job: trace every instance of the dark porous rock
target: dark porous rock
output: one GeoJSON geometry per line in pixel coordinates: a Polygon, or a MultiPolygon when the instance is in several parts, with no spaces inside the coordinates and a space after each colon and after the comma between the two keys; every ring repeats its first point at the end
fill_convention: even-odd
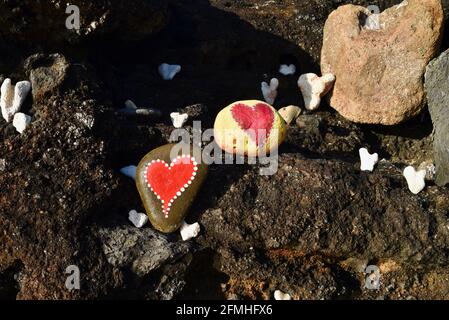
{"type": "Polygon", "coordinates": [[[207,106],[203,104],[193,104],[195,105],[190,105],[178,110],[180,114],[181,113],[187,113],[189,117],[189,121],[203,120],[207,114],[208,110],[207,106]]]}
{"type": "MultiPolygon", "coordinates": [[[[217,112],[232,101],[261,97],[260,82],[279,75],[279,63],[295,63],[298,73],[318,72],[324,22],[329,14],[344,2],[367,6],[373,1],[363,0],[266,1],[262,0],[76,1],[81,10],[81,31],[77,33],[64,29],[66,3],[58,1],[1,1],[2,15],[0,19],[0,74],[14,82],[31,78],[34,93],[23,105],[22,112],[33,116],[33,121],[20,136],[11,124],[0,118],[0,299],[216,299],[273,299],[274,290],[281,290],[296,299],[375,299],[379,297],[387,299],[448,299],[449,189],[430,184],[418,195],[411,195],[402,174],[405,163],[416,165],[432,157],[432,124],[427,114],[398,126],[386,127],[358,125],[347,120],[325,105],[313,114],[303,113],[297,126],[289,126],[286,140],[279,150],[279,169],[274,176],[259,176],[259,166],[237,165],[210,165],[208,175],[186,218],[187,223],[200,222],[201,231],[197,238],[181,243],[179,233],[164,236],[151,228],[135,229],[127,219],[129,210],[145,211],[134,180],[120,173],[120,168],[137,164],[147,152],[165,144],[172,130],[169,114],[184,106],[192,119],[213,122],[217,112]],[[149,117],[128,117],[116,113],[127,99],[133,99],[140,108],[153,107],[164,113],[159,124],[149,117]],[[373,173],[360,173],[358,147],[367,147],[381,158],[373,173]],[[378,265],[382,274],[380,290],[366,290],[364,269],[369,265],[378,265]],[[163,62],[183,65],[182,75],[169,82],[162,80],[156,69],[163,62]],[[65,269],[71,265],[79,266],[81,279],[80,290],[67,290],[65,269]],[[170,2],[171,23],[155,37],[149,36],[138,42],[119,41],[153,34],[166,23],[166,2],[170,2]],[[207,112],[194,104],[199,102],[209,107],[207,112]],[[155,17],[147,10],[153,5],[155,17]]],[[[276,107],[300,103],[301,99],[294,76],[282,76],[276,107]]],[[[401,0],[380,2],[381,10],[401,0]]]]}
{"type": "Polygon", "coordinates": [[[105,228],[99,230],[100,239],[103,243],[103,250],[109,263],[117,268],[122,268],[126,267],[139,276],[144,276],[166,264],[175,261],[192,250],[192,246],[190,242],[172,242],[165,236],[150,228],[143,228],[141,229],[129,226],[124,226],[111,229],[105,228]]]}
{"type": "MultiPolygon", "coordinates": [[[[198,239],[202,245],[218,248],[221,255],[221,268],[234,280],[243,282],[248,279],[268,281],[267,286],[276,286],[279,282],[285,286],[295,281],[282,281],[282,276],[265,277],[260,268],[267,268],[266,274],[276,274],[280,257],[289,257],[295,261],[305,261],[302,267],[296,266],[298,274],[305,273],[312,260],[301,260],[306,257],[318,256],[318,260],[333,267],[326,273],[319,273],[307,281],[323,284],[334,282],[334,290],[327,289],[314,297],[342,296],[354,280],[353,276],[347,279],[344,272],[335,268],[336,262],[352,258],[369,261],[391,259],[400,264],[431,269],[442,265],[449,266],[449,257],[446,249],[449,244],[449,230],[447,226],[447,211],[444,207],[445,200],[449,195],[449,190],[433,188],[417,197],[410,193],[398,167],[381,165],[374,173],[360,173],[356,168],[356,164],[337,160],[312,160],[290,155],[279,155],[279,171],[271,177],[259,176],[256,168],[251,168],[222,181],[228,188],[222,195],[209,195],[214,201],[214,207],[207,209],[199,220],[207,232],[198,239]],[[276,253],[279,259],[272,262],[260,257],[272,257],[276,253]],[[440,205],[434,205],[432,199],[439,198],[440,205]],[[250,265],[259,267],[248,267],[245,262],[250,265]]],[[[292,293],[302,297],[301,290],[297,287],[292,293]]],[[[317,272],[322,268],[310,267],[317,272]]],[[[314,287],[306,284],[301,288],[314,287]]],[[[206,184],[205,189],[212,188],[206,184]]]]}
{"type": "Polygon", "coordinates": [[[338,278],[338,272],[345,272],[340,268],[332,268],[330,264],[315,256],[305,258],[300,254],[294,253],[290,250],[273,250],[262,252],[255,248],[255,249],[245,253],[224,249],[219,251],[220,255],[220,269],[231,277],[228,282],[229,287],[228,290],[241,296],[247,299],[273,299],[272,293],[277,289],[290,294],[294,300],[315,299],[331,299],[337,297],[346,290],[341,290],[340,280],[338,278]]]}
{"type": "Polygon", "coordinates": [[[98,229],[99,239],[102,244],[103,251],[109,264],[113,266],[115,274],[126,274],[127,282],[124,284],[128,290],[119,290],[108,294],[112,298],[127,298],[161,300],[169,300],[175,298],[183,291],[186,284],[186,277],[195,254],[199,247],[191,242],[177,241],[177,237],[166,236],[150,228],[137,228],[129,226],[106,227],[98,229]]]}
{"type": "Polygon", "coordinates": [[[435,180],[438,185],[443,186],[449,183],[449,50],[443,53],[437,58],[429,63],[425,76],[425,85],[429,109],[434,127],[434,140],[433,144],[434,158],[436,169],[436,176],[435,180]]]}
{"type": "Polygon", "coordinates": [[[59,54],[43,55],[45,54],[35,54],[27,59],[24,64],[25,73],[29,74],[29,78],[31,82],[33,99],[36,100],[42,99],[56,93],[55,91],[61,86],[66,77],[67,71],[69,64],[64,56],[59,54]]]}
{"type": "Polygon", "coordinates": [[[12,266],[5,270],[0,270],[0,300],[13,300],[16,296],[19,289],[16,279],[17,278],[18,264],[12,266]]]}
{"type": "Polygon", "coordinates": [[[67,2],[61,1],[7,0],[0,3],[0,10],[2,14],[0,18],[0,38],[4,41],[11,41],[29,46],[36,45],[52,46],[64,43],[76,43],[91,38],[97,39],[113,34],[116,38],[129,40],[138,39],[157,32],[165,26],[167,19],[167,1],[155,0],[148,0],[128,1],[124,0],[116,1],[101,0],[97,1],[75,0],[69,4],[78,6],[80,13],[80,31],[66,29],[66,19],[70,16],[66,12],[67,2]]]}
{"type": "Polygon", "coordinates": [[[114,276],[112,266],[108,263],[97,240],[96,230],[91,223],[102,216],[103,210],[109,210],[109,214],[115,210],[104,206],[118,185],[118,178],[109,167],[105,166],[107,162],[107,145],[100,137],[102,132],[97,130],[98,136],[92,134],[92,123],[102,122],[108,109],[86,93],[99,97],[103,95],[98,89],[99,80],[92,78],[86,67],[73,71],[68,76],[74,84],[72,88],[65,88],[61,95],[53,95],[47,99],[34,102],[36,120],[32,122],[26,133],[16,137],[4,137],[0,147],[0,153],[7,164],[6,170],[0,176],[0,223],[2,230],[0,234],[0,271],[19,265],[16,272],[21,275],[17,279],[19,291],[16,297],[22,299],[85,299],[107,295],[108,290],[120,284],[120,277],[114,276]],[[77,265],[81,272],[81,290],[68,290],[65,285],[67,275],[64,270],[71,265],[77,265]]]}

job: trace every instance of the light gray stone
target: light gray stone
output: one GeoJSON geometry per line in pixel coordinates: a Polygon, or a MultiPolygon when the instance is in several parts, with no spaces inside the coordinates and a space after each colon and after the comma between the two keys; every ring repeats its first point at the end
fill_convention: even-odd
{"type": "Polygon", "coordinates": [[[160,267],[181,257],[189,252],[191,248],[191,244],[184,242],[172,242],[164,235],[150,228],[138,229],[131,226],[123,226],[110,229],[105,228],[100,230],[100,238],[103,243],[103,250],[109,263],[115,267],[129,267],[136,275],[143,276],[160,267]]]}
{"type": "Polygon", "coordinates": [[[425,76],[425,87],[427,94],[428,105],[434,127],[434,141],[433,145],[435,166],[436,172],[435,181],[437,185],[442,186],[449,183],[449,49],[428,64],[425,76]]]}

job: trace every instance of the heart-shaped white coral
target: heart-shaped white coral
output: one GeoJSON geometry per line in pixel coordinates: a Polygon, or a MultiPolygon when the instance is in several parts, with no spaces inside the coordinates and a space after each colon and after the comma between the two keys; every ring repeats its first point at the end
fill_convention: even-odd
{"type": "Polygon", "coordinates": [[[311,110],[315,110],[319,107],[321,102],[321,98],[327,94],[331,90],[336,78],[333,74],[326,74],[320,77],[313,73],[309,73],[300,76],[298,80],[298,86],[301,91],[303,96],[306,109],[311,110]]]}
{"type": "Polygon", "coordinates": [[[159,73],[164,80],[172,80],[175,76],[175,75],[181,71],[181,66],[179,65],[171,65],[166,63],[162,63],[159,67],[158,69],[159,73]]]}
{"type": "Polygon", "coordinates": [[[261,85],[261,89],[264,99],[268,104],[273,105],[278,93],[277,91],[279,84],[279,80],[276,78],[272,78],[269,85],[267,82],[262,82],[261,85]]]}
{"type": "Polygon", "coordinates": [[[425,184],[426,170],[423,169],[421,170],[416,171],[414,167],[413,166],[409,166],[404,169],[403,174],[407,182],[409,190],[414,194],[418,194],[420,192],[425,188],[425,184]]]}
{"type": "Polygon", "coordinates": [[[291,296],[287,293],[285,293],[279,290],[277,290],[274,292],[274,296],[275,300],[292,300],[291,296]]]}
{"type": "Polygon", "coordinates": [[[372,172],[376,163],[377,163],[379,158],[377,153],[371,154],[370,154],[366,148],[360,148],[359,150],[359,154],[361,162],[361,168],[360,166],[361,171],[368,171],[372,172]]]}
{"type": "Polygon", "coordinates": [[[282,64],[279,69],[279,73],[281,73],[283,75],[293,75],[296,71],[296,66],[293,64],[288,65],[284,64],[282,64]]]}
{"type": "Polygon", "coordinates": [[[173,126],[176,128],[182,128],[185,123],[187,122],[188,118],[188,114],[184,113],[182,114],[178,112],[172,112],[170,115],[172,122],[173,126]]]}
{"type": "Polygon", "coordinates": [[[140,213],[139,214],[136,210],[133,210],[129,211],[129,217],[128,217],[135,227],[140,228],[144,226],[147,222],[148,221],[148,217],[146,214],[140,213]]]}

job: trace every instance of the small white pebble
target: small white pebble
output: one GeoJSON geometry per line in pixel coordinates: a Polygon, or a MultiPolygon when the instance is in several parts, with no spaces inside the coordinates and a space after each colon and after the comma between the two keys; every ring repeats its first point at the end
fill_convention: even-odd
{"type": "Polygon", "coordinates": [[[421,170],[416,171],[414,167],[413,166],[409,166],[404,169],[403,174],[407,182],[409,190],[414,194],[418,194],[420,192],[425,188],[425,184],[426,170],[423,169],[421,170]]]}
{"type": "Polygon", "coordinates": [[[192,238],[193,238],[197,237],[200,231],[200,226],[198,222],[192,224],[188,224],[184,221],[181,226],[180,231],[181,236],[184,242],[185,241],[186,241],[192,238]]]}
{"type": "Polygon", "coordinates": [[[274,296],[275,300],[292,300],[291,296],[287,293],[285,293],[279,290],[277,290],[274,292],[274,296]]]}
{"type": "Polygon", "coordinates": [[[283,74],[284,75],[291,75],[295,74],[296,70],[296,66],[293,64],[288,65],[284,64],[282,64],[279,69],[279,73],[283,74]]]}
{"type": "Polygon", "coordinates": [[[135,180],[136,178],[136,173],[137,167],[132,165],[130,166],[124,167],[120,169],[120,172],[124,175],[135,180]]]}
{"type": "Polygon", "coordinates": [[[188,118],[188,114],[186,113],[182,114],[177,112],[172,112],[170,115],[173,125],[176,128],[182,128],[185,123],[187,122],[188,118]]]}
{"type": "Polygon", "coordinates": [[[166,63],[162,63],[159,67],[158,69],[159,73],[164,80],[172,80],[175,76],[175,75],[181,71],[181,66],[179,65],[171,65],[166,63]]]}
{"type": "Polygon", "coordinates": [[[137,107],[135,103],[131,100],[126,100],[125,103],[125,107],[129,109],[137,109],[137,107]]]}
{"type": "Polygon", "coordinates": [[[129,220],[133,223],[135,227],[140,228],[144,226],[148,221],[148,217],[146,214],[140,213],[139,214],[136,210],[132,210],[130,211],[129,212],[129,220]]]}
{"type": "Polygon", "coordinates": [[[271,105],[275,103],[274,102],[277,96],[277,90],[279,85],[279,81],[277,78],[273,78],[270,80],[270,84],[263,82],[261,84],[261,88],[263,96],[266,102],[271,105]]]}
{"type": "Polygon", "coordinates": [[[298,118],[302,111],[299,107],[291,105],[286,107],[281,108],[278,112],[287,124],[289,124],[291,123],[298,118]]]}
{"type": "Polygon", "coordinates": [[[319,78],[316,74],[310,73],[299,76],[298,85],[302,93],[304,100],[305,106],[307,110],[315,110],[319,107],[321,102],[321,98],[323,97],[331,90],[336,78],[333,74],[326,74],[319,78]]]}
{"type": "Polygon", "coordinates": [[[13,121],[13,125],[19,133],[23,133],[23,132],[31,122],[32,118],[29,116],[23,113],[16,113],[14,116],[13,121]]]}
{"type": "Polygon", "coordinates": [[[372,172],[376,163],[378,162],[379,158],[377,153],[371,154],[370,154],[366,148],[360,148],[359,150],[359,154],[361,162],[361,168],[360,166],[361,171],[368,171],[372,172]]]}

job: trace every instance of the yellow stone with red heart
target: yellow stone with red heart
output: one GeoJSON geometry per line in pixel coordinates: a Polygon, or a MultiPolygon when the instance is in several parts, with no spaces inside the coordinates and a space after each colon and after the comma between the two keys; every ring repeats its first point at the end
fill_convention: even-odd
{"type": "Polygon", "coordinates": [[[215,141],[220,148],[229,153],[254,157],[261,155],[267,155],[277,148],[284,141],[286,134],[286,123],[277,111],[270,105],[264,102],[256,100],[236,101],[220,111],[216,118],[214,125],[214,135],[215,141]]]}

